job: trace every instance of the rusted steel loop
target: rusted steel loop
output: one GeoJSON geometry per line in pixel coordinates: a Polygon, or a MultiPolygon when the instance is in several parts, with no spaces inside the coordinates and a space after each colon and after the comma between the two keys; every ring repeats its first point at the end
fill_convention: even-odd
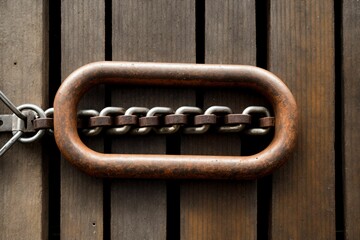
{"type": "Polygon", "coordinates": [[[63,82],[58,91],[54,103],[55,112],[54,121],[55,139],[62,154],[69,162],[90,175],[100,177],[143,178],[156,178],[241,179],[253,179],[269,174],[282,165],[288,160],[295,146],[297,135],[298,116],[296,103],[291,93],[284,83],[272,73],[256,67],[239,65],[176,64],[164,63],[105,62],[95,62],[82,67],[75,71],[63,82]],[[224,88],[249,88],[260,93],[271,103],[275,118],[274,138],[268,147],[259,153],[249,156],[214,156],[180,155],[128,154],[106,154],[97,152],[90,149],[81,141],[77,131],[76,120],[77,106],[82,96],[93,87],[100,84],[113,84],[143,86],[180,87],[194,88],[198,87],[219,89],[224,88]]]}
{"type": "Polygon", "coordinates": [[[275,125],[275,118],[273,117],[262,117],[264,118],[260,118],[259,121],[259,126],[262,128],[274,127],[275,125]]]}

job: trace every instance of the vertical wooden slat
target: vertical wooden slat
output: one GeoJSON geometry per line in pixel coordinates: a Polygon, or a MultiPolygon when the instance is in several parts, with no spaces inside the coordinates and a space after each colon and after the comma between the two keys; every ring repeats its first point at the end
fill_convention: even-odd
{"type": "Polygon", "coordinates": [[[273,181],[271,237],[275,239],[335,239],[334,170],[334,41],[334,16],[333,1],[328,0],[318,1],[307,0],[301,1],[273,0],[270,5],[270,35],[269,60],[270,70],[284,80],[294,94],[299,110],[299,131],[298,144],[294,154],[282,169],[274,173],[273,181]]]}
{"type": "MultiPolygon", "coordinates": [[[[256,181],[240,182],[231,182],[223,181],[219,182],[198,181],[194,182],[188,182],[181,185],[181,239],[256,239],[257,192],[256,181]]],[[[231,0],[223,1],[210,0],[205,2],[205,63],[234,64],[256,64],[255,1],[235,1],[231,0]]],[[[207,134],[206,136],[191,136],[183,138],[181,150],[181,154],[228,155],[240,155],[241,149],[239,136],[230,134],[216,135],[207,134]]],[[[204,109],[212,105],[230,106],[235,112],[241,112],[245,106],[239,91],[219,90],[217,91],[205,91],[204,96],[204,109]]]]}
{"type": "MultiPolygon", "coordinates": [[[[105,13],[103,0],[92,1],[80,0],[73,1],[63,0],[61,6],[61,17],[62,21],[61,30],[61,58],[62,78],[63,80],[73,71],[84,64],[95,61],[104,60],[105,34],[105,13]]],[[[103,181],[86,175],[69,164],[66,160],[62,159],[61,168],[61,224],[60,228],[61,239],[103,239],[103,181]]],[[[103,89],[95,89],[83,99],[78,108],[94,108],[100,111],[104,104],[104,96],[103,89]]],[[[103,146],[101,138],[92,138],[90,147],[99,151],[103,151],[103,146]]]]}
{"type": "Polygon", "coordinates": [[[360,230],[359,226],[360,218],[360,160],[359,162],[360,151],[358,146],[360,141],[360,135],[357,124],[360,117],[360,103],[359,99],[360,87],[360,83],[359,79],[360,73],[359,64],[360,66],[360,47],[359,45],[360,31],[359,27],[360,23],[360,2],[352,0],[345,0],[343,3],[343,22],[342,26],[343,40],[343,52],[342,56],[343,66],[343,82],[344,90],[343,94],[344,120],[344,174],[345,218],[345,233],[346,239],[356,239],[360,238],[360,230]]]}
{"type": "MultiPolygon", "coordinates": [[[[47,107],[47,66],[48,62],[47,53],[47,2],[40,0],[35,1],[0,1],[0,89],[17,105],[28,103],[33,103],[43,108],[47,107]]],[[[0,239],[46,239],[47,231],[47,189],[45,177],[45,171],[42,158],[42,149],[39,142],[29,144],[16,143],[0,160],[0,239]]],[[[10,138],[12,134],[6,134],[0,138],[2,145],[10,138]]],[[[1,113],[9,113],[8,109],[1,103],[1,113]]]]}
{"type": "MultiPolygon", "coordinates": [[[[171,62],[195,62],[195,13],[194,1],[146,0],[123,0],[121,1],[113,1],[113,24],[113,47],[113,60],[171,62]]],[[[112,182],[111,191],[111,235],[113,239],[166,239],[167,202],[166,181],[117,180],[112,182]]],[[[150,107],[159,106],[167,106],[176,108],[184,104],[189,104],[189,96],[195,96],[183,90],[145,88],[147,89],[121,88],[112,91],[112,105],[125,107],[138,106],[150,107]]],[[[128,137],[117,137],[113,142],[112,151],[122,153],[166,153],[166,138],[162,136],[153,136],[128,137]]]]}

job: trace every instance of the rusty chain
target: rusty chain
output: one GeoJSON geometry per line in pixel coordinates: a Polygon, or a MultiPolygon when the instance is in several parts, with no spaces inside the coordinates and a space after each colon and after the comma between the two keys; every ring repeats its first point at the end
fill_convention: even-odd
{"type": "MultiPolygon", "coordinates": [[[[145,63],[107,61],[88,64],[78,69],[66,78],[58,90],[54,102],[54,136],[57,146],[64,157],[73,165],[92,176],[101,177],[140,178],[193,179],[254,179],[265,175],[280,167],[289,157],[295,146],[296,141],[298,116],[296,102],[290,91],[281,79],[266,70],[251,66],[235,65],[162,63],[145,63]],[[250,89],[265,97],[272,109],[275,118],[274,137],[269,145],[261,152],[248,156],[178,155],[154,154],[122,154],[97,152],[86,146],[80,137],[77,128],[77,106],[87,91],[101,84],[110,85],[148,87],[178,87],[206,89],[210,88],[231,89],[250,89]]],[[[181,124],[177,132],[189,129],[194,133],[202,133],[212,130],[234,131],[253,134],[261,134],[259,123],[260,108],[248,109],[248,114],[252,117],[251,124],[247,124],[241,121],[226,125],[225,118],[228,123],[233,120],[228,108],[209,107],[199,114],[189,115],[192,120],[189,125],[181,124]],[[198,125],[192,125],[199,119],[198,125]],[[218,116],[222,121],[218,123],[218,116]],[[256,130],[247,131],[252,128],[256,130]]],[[[172,114],[167,107],[158,109],[151,109],[138,118],[138,126],[130,126],[129,134],[143,134],[156,131],[166,133],[175,131],[178,126],[163,124],[167,115],[176,114],[177,110],[172,114]],[[156,115],[160,117],[160,125],[157,125],[156,115]]],[[[186,121],[179,117],[175,122],[186,121]]],[[[132,110],[128,108],[125,112],[132,110]]]]}
{"type": "MultiPolygon", "coordinates": [[[[93,109],[82,110],[78,111],[78,127],[82,134],[86,136],[96,136],[103,132],[112,135],[122,135],[126,134],[137,135],[144,135],[153,132],[160,134],[172,134],[181,131],[185,134],[203,134],[207,132],[211,129],[221,133],[236,133],[244,131],[248,135],[262,135],[267,134],[270,128],[274,126],[274,117],[271,117],[268,109],[261,106],[252,106],[248,107],[241,113],[234,113],[229,107],[223,106],[211,106],[204,111],[198,107],[186,106],[182,106],[175,111],[168,107],[155,107],[151,108],[139,107],[131,107],[127,109],[120,107],[106,107],[99,112],[93,109]],[[257,118],[252,117],[255,114],[262,116],[257,118]]],[[[53,109],[51,108],[45,111],[46,118],[39,117],[33,120],[34,131],[47,129],[51,134],[53,126],[53,109]]]]}
{"type": "Polygon", "coordinates": [[[0,157],[17,142],[29,143],[39,139],[46,133],[53,133],[54,139],[61,154],[70,163],[91,176],[113,178],[218,179],[254,179],[270,173],[286,162],[295,148],[298,129],[298,114],[296,102],[292,94],[282,80],[268,71],[253,66],[233,65],[165,63],[145,63],[107,61],[91,63],[81,67],[67,77],[58,89],[53,103],[54,109],[44,110],[34,104],[14,105],[0,90],[0,99],[13,113],[0,115],[0,132],[12,132],[12,137],[0,150],[0,157]],[[250,106],[235,113],[229,106],[208,106],[204,109],[191,106],[182,106],[176,109],[161,106],[123,108],[118,106],[104,108],[100,112],[94,109],[78,110],[78,104],[86,92],[100,84],[114,84],[122,86],[139,86],[201,88],[199,89],[216,88],[236,89],[243,88],[253,90],[264,96],[271,107],[271,112],[264,106],[250,106]],[[178,138],[181,134],[232,133],[246,141],[250,138],[244,135],[264,135],[273,132],[271,143],[261,152],[248,156],[186,155],[101,153],[89,148],[80,136],[115,135],[123,135],[126,139],[130,135],[161,134],[166,136],[175,133],[178,138]]]}
{"type": "MultiPolygon", "coordinates": [[[[127,109],[120,107],[106,107],[99,112],[93,109],[79,110],[77,123],[79,131],[86,136],[96,136],[104,132],[110,135],[123,135],[127,134],[136,135],[144,135],[153,132],[157,134],[173,134],[179,132],[186,134],[204,134],[210,130],[222,133],[238,133],[243,132],[249,135],[266,135],[275,125],[275,119],[271,115],[267,108],[260,106],[250,106],[244,109],[242,113],[233,113],[232,109],[226,106],[211,106],[204,111],[198,107],[188,106],[182,106],[174,111],[171,107],[155,107],[151,108],[139,107],[131,107],[127,109]]],[[[0,156],[6,152],[16,141],[27,143],[35,141],[41,138],[45,132],[53,135],[53,121],[54,109],[50,108],[45,111],[39,107],[33,104],[26,104],[16,107],[0,90],[0,98],[8,108],[12,110],[14,114],[0,115],[0,132],[12,132],[13,136],[0,150],[0,156]]]]}

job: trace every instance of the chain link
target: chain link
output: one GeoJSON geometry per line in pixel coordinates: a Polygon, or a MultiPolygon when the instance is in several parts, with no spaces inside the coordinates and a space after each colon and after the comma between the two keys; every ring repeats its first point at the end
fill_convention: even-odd
{"type": "MultiPolygon", "coordinates": [[[[241,113],[234,114],[231,108],[224,106],[211,106],[204,111],[198,107],[186,106],[181,106],[175,111],[168,107],[154,107],[150,109],[143,107],[131,107],[127,109],[120,107],[106,107],[99,112],[93,109],[82,110],[78,111],[78,127],[83,135],[88,136],[96,136],[104,132],[110,135],[122,135],[126,134],[137,135],[145,135],[153,132],[159,134],[173,134],[180,131],[185,134],[203,134],[207,132],[211,129],[221,133],[238,133],[243,132],[249,135],[266,135],[275,124],[275,119],[271,115],[267,108],[260,106],[249,106],[241,113]],[[254,120],[254,115],[258,118],[254,120]]],[[[46,118],[38,118],[33,121],[35,130],[42,130],[46,129],[50,134],[53,132],[52,127],[53,119],[50,117],[53,116],[53,109],[51,108],[45,111],[46,118]]]]}
{"type": "MultiPolygon", "coordinates": [[[[211,106],[204,111],[198,107],[188,106],[182,106],[175,110],[168,107],[161,107],[157,106],[152,108],[138,107],[131,107],[127,109],[120,107],[106,107],[99,112],[93,109],[78,110],[78,127],[81,133],[86,136],[96,136],[104,132],[110,135],[122,135],[126,134],[137,135],[145,135],[153,132],[157,134],[173,134],[179,132],[186,134],[203,134],[207,132],[211,129],[220,133],[236,133],[243,132],[249,135],[266,135],[275,124],[275,119],[270,114],[269,110],[262,106],[251,106],[244,109],[242,113],[233,113],[232,109],[226,106],[211,106]]],[[[12,110],[14,114],[10,115],[0,115],[0,132],[12,132],[13,136],[0,150],[0,156],[5,152],[17,141],[28,143],[35,141],[41,138],[45,132],[53,135],[53,123],[54,109],[50,108],[45,111],[33,104],[26,104],[16,107],[0,90],[0,100],[4,102],[7,107],[12,110]]]]}

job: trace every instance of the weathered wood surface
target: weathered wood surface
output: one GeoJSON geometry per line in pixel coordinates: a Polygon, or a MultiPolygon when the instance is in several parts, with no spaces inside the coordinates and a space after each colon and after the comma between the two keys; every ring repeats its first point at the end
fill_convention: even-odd
{"type": "MultiPolygon", "coordinates": [[[[13,101],[15,105],[19,105],[30,102],[43,108],[47,107],[47,76],[48,72],[47,45],[47,1],[38,0],[36,1],[0,1],[0,89],[13,101]]],[[[47,239],[47,196],[46,167],[43,163],[41,142],[29,144],[16,143],[0,160],[0,239],[47,239]]],[[[6,134],[1,136],[1,144],[5,143],[12,135],[6,134]]],[[[11,112],[1,103],[0,110],[1,114],[11,112]]]]}
{"type": "MultiPolygon", "coordinates": [[[[100,0],[94,1],[79,0],[73,1],[63,0],[61,3],[61,56],[62,80],[79,67],[90,62],[104,60],[105,54],[105,12],[104,1],[100,0]]],[[[103,181],[86,175],[72,166],[64,159],[62,159],[61,166],[61,218],[60,233],[61,239],[103,239],[103,181]]],[[[79,108],[83,109],[90,108],[100,110],[104,107],[104,93],[103,89],[95,89],[82,99],[79,108]]],[[[90,147],[98,151],[103,151],[103,142],[101,138],[92,138],[88,140],[91,142],[90,147]]]]}
{"type": "Polygon", "coordinates": [[[334,81],[334,14],[333,1],[296,1],[279,0],[270,2],[270,15],[269,58],[270,70],[283,79],[292,91],[298,104],[299,114],[299,129],[298,144],[293,156],[282,169],[275,172],[273,176],[273,183],[271,233],[271,238],[276,239],[335,239],[335,231],[334,150],[334,81]]]}
{"type": "MultiPolygon", "coordinates": [[[[180,185],[181,189],[180,195],[181,217],[181,239],[256,239],[257,213],[257,186],[256,181],[190,181],[180,185]]],[[[255,1],[205,1],[205,63],[236,64],[256,64],[255,1]]],[[[184,136],[181,146],[181,154],[222,155],[241,155],[241,142],[239,136],[226,134],[222,135],[207,134],[202,136],[184,136]]],[[[234,112],[241,112],[246,104],[242,95],[244,92],[224,90],[211,91],[206,90],[202,96],[205,109],[211,105],[230,106],[234,112]]]]}
{"type": "Polygon", "coordinates": [[[360,135],[358,124],[360,117],[360,102],[359,98],[360,90],[360,83],[359,79],[360,73],[360,48],[359,44],[360,34],[360,2],[352,0],[345,0],[343,3],[343,21],[342,19],[343,47],[342,57],[343,65],[343,95],[344,117],[343,147],[344,153],[344,183],[345,225],[345,233],[346,239],[356,239],[360,238],[360,177],[360,163],[359,159],[360,153],[359,147],[360,135]]]}
{"type": "MultiPolygon", "coordinates": [[[[255,181],[180,181],[180,219],[176,219],[177,203],[169,203],[168,182],[153,180],[112,180],[110,191],[104,215],[103,180],[89,177],[62,160],[61,165],[61,239],[142,239],[255,239],[265,235],[257,225],[269,217],[269,239],[335,239],[335,165],[335,122],[334,14],[341,18],[342,46],[338,45],[341,68],[342,91],[343,135],[336,143],[342,145],[343,156],[336,160],[343,161],[345,239],[358,239],[360,235],[360,176],[357,122],[360,106],[358,101],[360,52],[359,44],[360,4],[355,0],[343,0],[341,12],[334,8],[334,1],[326,0],[320,1],[310,0],[300,1],[270,0],[268,59],[269,69],[285,81],[295,96],[299,107],[300,125],[297,150],[291,160],[272,176],[272,192],[268,216],[259,216],[259,184],[255,181]],[[181,225],[169,226],[168,217],[173,218],[171,223],[181,225]]],[[[61,78],[65,79],[72,71],[86,63],[105,59],[105,27],[105,3],[112,6],[112,26],[106,26],[112,33],[112,60],[170,62],[196,62],[196,30],[196,1],[144,0],[75,1],[61,0],[61,78]]],[[[0,4],[0,89],[17,105],[29,102],[47,108],[48,54],[47,47],[48,3],[42,0],[20,1],[2,0],[0,4]]],[[[48,188],[46,149],[38,142],[27,145],[18,143],[0,160],[0,239],[47,239],[48,226],[47,203],[48,188]]],[[[256,64],[256,38],[255,1],[227,1],[204,0],[205,8],[205,42],[204,55],[205,63],[256,64]]],[[[202,102],[204,109],[210,105],[227,105],[239,112],[249,105],[263,104],[262,99],[233,91],[204,91],[196,96],[195,90],[142,88],[138,89],[126,87],[112,90],[111,105],[126,107],[137,105],[146,107],[192,105],[202,102]]],[[[247,150],[248,143],[241,143],[239,138],[227,134],[223,136],[214,135],[183,137],[180,146],[169,146],[168,138],[154,135],[142,137],[115,137],[111,144],[112,151],[122,153],[168,153],[177,149],[183,154],[205,154],[238,155],[247,150]]],[[[104,88],[97,88],[86,97],[79,107],[101,109],[105,103],[104,88]]],[[[103,138],[91,138],[88,145],[99,151],[104,151],[103,138]]],[[[9,139],[10,133],[1,136],[2,143],[9,139]]],[[[0,113],[10,111],[2,104],[0,113]]],[[[179,182],[169,184],[176,187],[179,182]]]]}
{"type": "MultiPolygon", "coordinates": [[[[194,1],[176,1],[163,0],[159,1],[127,0],[125,1],[113,1],[112,9],[113,19],[112,25],[113,29],[112,48],[113,60],[161,62],[195,62],[195,12],[194,1]]],[[[116,239],[165,239],[167,234],[167,186],[165,181],[137,180],[113,180],[111,186],[111,238],[116,239]]],[[[189,104],[189,93],[175,89],[159,89],[147,88],[143,89],[125,88],[119,88],[112,91],[112,105],[121,107],[142,106],[150,108],[156,106],[166,106],[176,108],[182,105],[189,104]]],[[[116,137],[112,145],[112,152],[127,153],[157,153],[166,154],[166,136],[153,136],[137,137],[116,137]]]]}

